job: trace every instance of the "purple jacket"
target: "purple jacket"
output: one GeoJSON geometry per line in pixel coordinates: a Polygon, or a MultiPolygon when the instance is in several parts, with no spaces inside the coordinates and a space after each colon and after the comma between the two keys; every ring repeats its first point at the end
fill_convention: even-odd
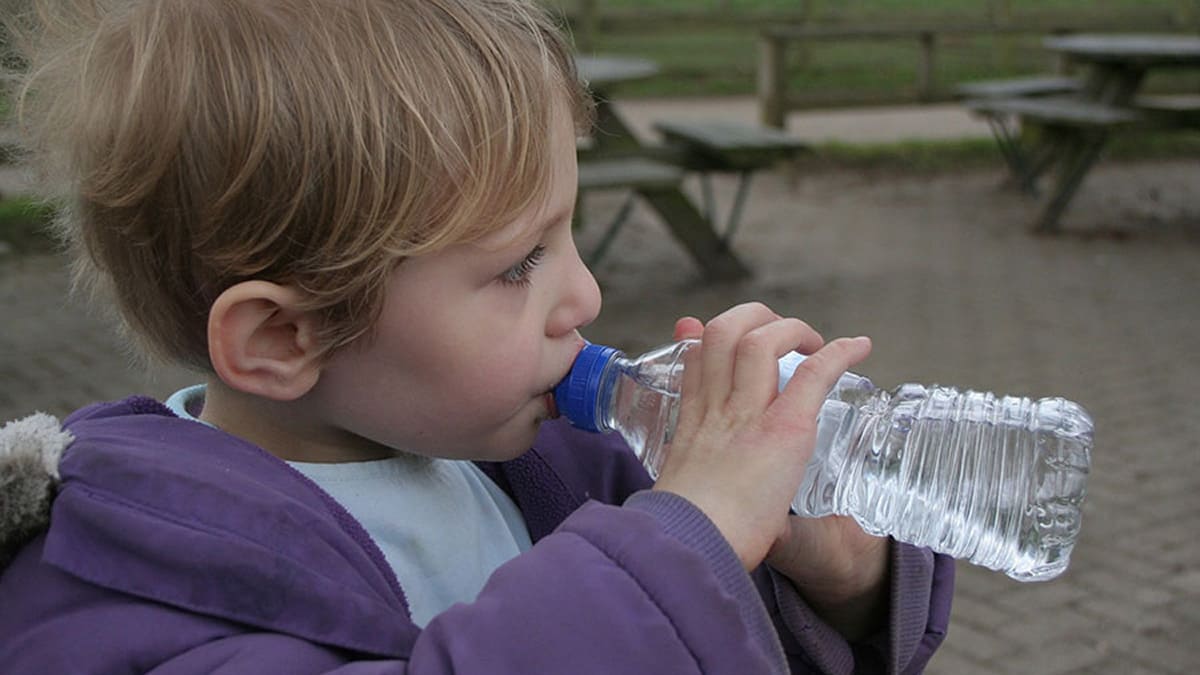
{"type": "Polygon", "coordinates": [[[61,476],[47,529],[26,543],[0,577],[0,663],[6,673],[323,673],[720,673],[920,671],[946,633],[953,583],[953,561],[906,545],[893,545],[891,617],[887,632],[850,646],[811,612],[786,579],[765,568],[747,576],[729,546],[704,515],[679,496],[645,491],[651,480],[620,440],[579,432],[558,421],[545,425],[532,451],[511,462],[481,466],[519,505],[536,546],[496,570],[474,603],[454,605],[421,629],[409,621],[404,594],[375,544],[340,505],[286,463],[235,437],[176,417],[150,398],[87,407],[65,420],[74,439],[59,465],[61,476]]]}

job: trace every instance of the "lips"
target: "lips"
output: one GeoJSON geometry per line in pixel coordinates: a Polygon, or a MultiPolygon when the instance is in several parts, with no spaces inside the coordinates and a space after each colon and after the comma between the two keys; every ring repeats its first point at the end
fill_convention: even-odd
{"type": "MultiPolygon", "coordinates": [[[[543,395],[544,403],[550,419],[558,418],[560,414],[554,394],[554,392],[558,385],[557,381],[554,387],[552,387],[543,395]]],[[[563,378],[566,377],[579,353],[588,344],[585,340],[577,335],[577,344],[573,354],[571,360],[563,374],[563,378]]]]}

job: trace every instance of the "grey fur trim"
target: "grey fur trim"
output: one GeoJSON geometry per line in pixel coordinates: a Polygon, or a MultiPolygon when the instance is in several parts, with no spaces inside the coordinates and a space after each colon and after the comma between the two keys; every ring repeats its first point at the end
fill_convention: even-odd
{"type": "Polygon", "coordinates": [[[51,505],[59,479],[59,462],[64,451],[73,440],[73,436],[62,428],[56,417],[43,413],[36,413],[28,417],[10,422],[0,429],[0,569],[5,568],[20,547],[48,525],[51,505]]]}

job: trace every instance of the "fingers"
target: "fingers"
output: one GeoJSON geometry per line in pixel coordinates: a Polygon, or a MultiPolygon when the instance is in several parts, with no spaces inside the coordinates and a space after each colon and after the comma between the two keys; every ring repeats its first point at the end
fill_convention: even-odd
{"type": "Polygon", "coordinates": [[[841,375],[866,358],[871,350],[871,340],[866,337],[836,339],[812,354],[798,366],[792,379],[779,397],[782,404],[792,409],[799,409],[810,415],[815,414],[841,375]]]}
{"type": "Polygon", "coordinates": [[[809,354],[823,346],[823,338],[804,322],[794,318],[783,318],[761,303],[748,303],[733,308],[713,319],[704,329],[703,355],[701,361],[705,381],[709,383],[730,383],[725,387],[705,385],[705,405],[719,406],[728,401],[750,410],[767,405],[778,392],[778,359],[793,349],[809,354]]]}
{"type": "Polygon", "coordinates": [[[779,394],[778,359],[791,350],[819,356],[801,372],[804,392],[792,394],[789,406],[803,405],[806,412],[814,412],[843,371],[865,358],[870,348],[869,341],[839,341],[838,346],[828,349],[820,335],[804,322],[794,318],[783,318],[761,303],[747,303],[728,310],[704,325],[690,316],[676,321],[674,333],[676,340],[703,336],[703,344],[684,353],[684,373],[681,385],[682,406],[681,414],[690,417],[705,409],[714,410],[728,409],[734,418],[753,418],[762,414],[779,394]]]}
{"type": "Polygon", "coordinates": [[[796,318],[787,318],[770,322],[749,332],[739,341],[730,403],[745,410],[763,410],[778,393],[778,359],[793,349],[814,346],[818,349],[822,341],[819,335],[805,323],[796,318]]]}
{"type": "Polygon", "coordinates": [[[701,362],[705,382],[710,384],[705,387],[705,404],[711,408],[723,406],[729,398],[739,344],[747,333],[770,322],[780,319],[779,315],[760,303],[746,303],[732,308],[714,318],[705,326],[701,362]]]}
{"type": "Polygon", "coordinates": [[[704,325],[690,317],[678,320],[675,327],[675,339],[702,337],[702,342],[685,351],[678,424],[655,488],[678,493],[693,502],[709,516],[749,567],[759,563],[786,527],[786,506],[794,497],[815,438],[815,416],[828,392],[845,369],[865,358],[871,347],[868,340],[837,340],[827,346],[815,331],[799,319],[783,318],[763,305],[755,303],[734,307],[704,325]],[[789,384],[783,395],[778,392],[778,359],[791,350],[812,354],[789,384]]]}

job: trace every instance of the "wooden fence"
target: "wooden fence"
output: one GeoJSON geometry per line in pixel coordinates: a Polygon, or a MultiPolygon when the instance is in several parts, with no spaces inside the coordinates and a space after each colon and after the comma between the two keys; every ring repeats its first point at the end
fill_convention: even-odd
{"type": "MultiPolygon", "coordinates": [[[[1126,32],[1195,31],[1196,27],[1188,17],[1186,25],[1176,14],[1140,14],[1119,19],[1111,16],[1071,21],[1016,21],[1005,24],[986,23],[913,26],[847,26],[837,27],[802,25],[764,28],[760,32],[757,83],[761,122],[769,126],[784,128],[787,113],[792,110],[834,105],[862,105],[913,102],[925,103],[949,100],[953,95],[952,88],[938,81],[936,64],[939,47],[948,37],[981,37],[1066,34],[1075,32],[1116,31],[1126,32]],[[789,50],[806,48],[816,43],[883,40],[912,42],[919,46],[911,98],[904,100],[893,94],[861,96],[851,92],[822,92],[796,96],[788,91],[789,71],[789,50]]],[[[1064,66],[1061,62],[1050,63],[1048,54],[1047,68],[1062,71],[1064,66]]]]}
{"type": "MultiPolygon", "coordinates": [[[[855,13],[837,10],[840,3],[797,0],[792,9],[735,9],[721,5],[688,9],[667,9],[650,6],[633,9],[609,6],[602,0],[541,0],[569,23],[577,46],[583,51],[590,51],[598,35],[671,31],[691,28],[740,27],[755,31],[776,26],[803,26],[832,28],[895,23],[898,16],[908,25],[1050,25],[1080,21],[1081,12],[1058,9],[1029,11],[1009,11],[1004,0],[986,0],[979,11],[942,11],[924,10],[917,3],[900,13],[884,15],[855,13]]],[[[1141,25],[1197,26],[1200,22],[1200,0],[1176,0],[1172,8],[1107,8],[1087,11],[1085,19],[1093,24],[1134,28],[1141,25]]]]}
{"type": "MultiPolygon", "coordinates": [[[[865,16],[844,11],[842,3],[823,0],[798,0],[790,10],[734,10],[717,2],[687,10],[646,7],[627,9],[609,6],[604,0],[544,0],[569,21],[578,50],[591,53],[609,36],[672,36],[688,30],[732,29],[746,34],[746,58],[723,65],[708,65],[704,71],[691,62],[664,63],[660,78],[690,80],[709,72],[734,79],[746,77],[746,90],[757,90],[763,122],[779,127],[790,109],[939,101],[949,99],[953,82],[941,82],[938,78],[959,77],[954,67],[939,69],[938,65],[954,57],[954,49],[977,38],[982,43],[1001,36],[1013,36],[1014,41],[1000,40],[1000,44],[1032,43],[1035,36],[1085,31],[1200,32],[1200,0],[1180,0],[1169,7],[1090,10],[1085,13],[1060,10],[1012,11],[1007,0],[986,0],[979,11],[949,13],[924,11],[918,5],[902,12],[903,25],[897,25],[896,14],[865,16]],[[827,84],[798,91],[804,68],[828,66],[820,61],[822,55],[856,42],[868,44],[875,40],[915,46],[915,57],[910,49],[896,49],[902,68],[911,60],[912,86],[867,87],[836,91],[827,84]]],[[[1030,68],[1028,54],[1009,49],[1023,65],[1017,70],[1030,68]]],[[[1056,64],[1047,55],[1045,69],[1052,69],[1056,64]]]]}

